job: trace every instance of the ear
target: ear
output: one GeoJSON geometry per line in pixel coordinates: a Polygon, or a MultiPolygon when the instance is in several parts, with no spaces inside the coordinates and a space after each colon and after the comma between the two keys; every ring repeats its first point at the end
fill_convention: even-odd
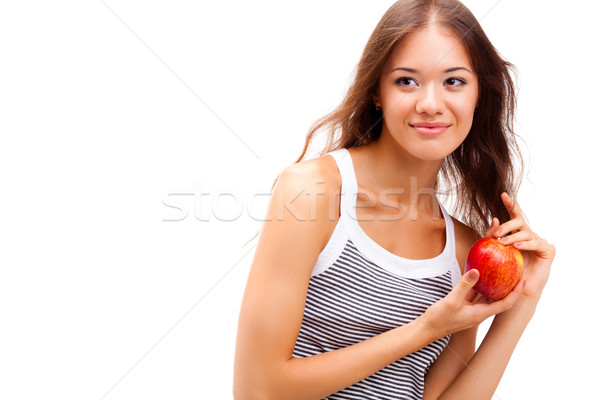
{"type": "Polygon", "coordinates": [[[374,95],[373,98],[373,103],[374,103],[376,107],[381,107],[380,100],[379,102],[379,97],[376,95],[374,95]]]}

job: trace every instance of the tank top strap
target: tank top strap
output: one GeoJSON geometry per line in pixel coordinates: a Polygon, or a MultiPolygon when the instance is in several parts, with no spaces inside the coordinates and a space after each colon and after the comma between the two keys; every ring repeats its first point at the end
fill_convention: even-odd
{"type": "Polygon", "coordinates": [[[442,203],[438,199],[438,203],[442,211],[445,220],[446,226],[446,235],[447,247],[449,248],[449,252],[452,256],[453,265],[452,266],[452,278],[453,286],[456,286],[461,276],[460,267],[456,258],[456,249],[455,236],[454,223],[450,215],[447,211],[442,203]]]}
{"type": "Polygon", "coordinates": [[[349,218],[353,221],[357,220],[355,204],[357,199],[358,187],[355,171],[349,151],[345,147],[328,153],[330,155],[334,158],[341,176],[340,210],[340,217],[345,220],[349,218]]]}

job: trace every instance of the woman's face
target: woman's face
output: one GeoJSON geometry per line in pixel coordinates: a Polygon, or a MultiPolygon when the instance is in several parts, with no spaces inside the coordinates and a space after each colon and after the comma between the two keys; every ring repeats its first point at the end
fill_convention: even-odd
{"type": "Polygon", "coordinates": [[[379,93],[374,102],[382,108],[384,120],[382,135],[387,135],[403,149],[414,157],[424,160],[441,160],[452,152],[463,142],[471,128],[474,112],[478,98],[478,82],[466,51],[457,38],[444,32],[434,25],[426,29],[412,33],[403,43],[395,48],[390,58],[384,66],[380,80],[379,93]],[[430,123],[441,124],[443,128],[433,129],[418,126],[430,123]]]}

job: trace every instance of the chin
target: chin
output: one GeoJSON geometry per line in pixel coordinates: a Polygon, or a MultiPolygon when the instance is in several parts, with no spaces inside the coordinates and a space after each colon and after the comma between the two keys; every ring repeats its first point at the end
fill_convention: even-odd
{"type": "Polygon", "coordinates": [[[425,161],[442,161],[451,153],[445,154],[447,153],[439,153],[435,154],[430,152],[429,153],[421,155],[417,155],[417,159],[418,158],[425,161]]]}
{"type": "Polygon", "coordinates": [[[409,151],[413,156],[419,159],[426,161],[442,161],[457,148],[447,148],[449,147],[441,148],[434,148],[430,147],[415,149],[415,151],[409,151]]]}

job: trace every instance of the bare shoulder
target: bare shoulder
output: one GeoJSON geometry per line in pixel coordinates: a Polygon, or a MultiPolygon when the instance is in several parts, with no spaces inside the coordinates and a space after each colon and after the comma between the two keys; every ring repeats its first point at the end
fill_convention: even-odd
{"type": "Polygon", "coordinates": [[[281,218],[292,219],[298,222],[313,225],[311,229],[319,240],[319,249],[323,249],[332,233],[339,218],[339,196],[341,184],[341,178],[335,160],[330,156],[323,156],[293,164],[283,169],[273,193],[273,198],[276,202],[281,218]]]}
{"type": "Polygon", "coordinates": [[[314,196],[314,201],[317,205],[328,206],[329,200],[338,196],[340,191],[341,183],[341,178],[335,160],[330,156],[322,156],[320,157],[303,161],[289,166],[283,169],[280,176],[280,180],[283,184],[294,188],[297,192],[302,192],[305,197],[309,197],[314,196]]]}
{"type": "Polygon", "coordinates": [[[316,183],[323,187],[334,190],[341,184],[341,178],[338,172],[335,160],[330,156],[323,156],[304,161],[288,166],[282,171],[281,176],[285,176],[287,181],[300,185],[307,185],[306,189],[310,190],[312,185],[316,183]]]}
{"type": "Polygon", "coordinates": [[[479,238],[479,237],[475,230],[453,217],[452,218],[454,225],[455,234],[456,252],[456,257],[458,262],[461,269],[461,273],[464,273],[464,269],[469,251],[471,247],[479,238]]]}

